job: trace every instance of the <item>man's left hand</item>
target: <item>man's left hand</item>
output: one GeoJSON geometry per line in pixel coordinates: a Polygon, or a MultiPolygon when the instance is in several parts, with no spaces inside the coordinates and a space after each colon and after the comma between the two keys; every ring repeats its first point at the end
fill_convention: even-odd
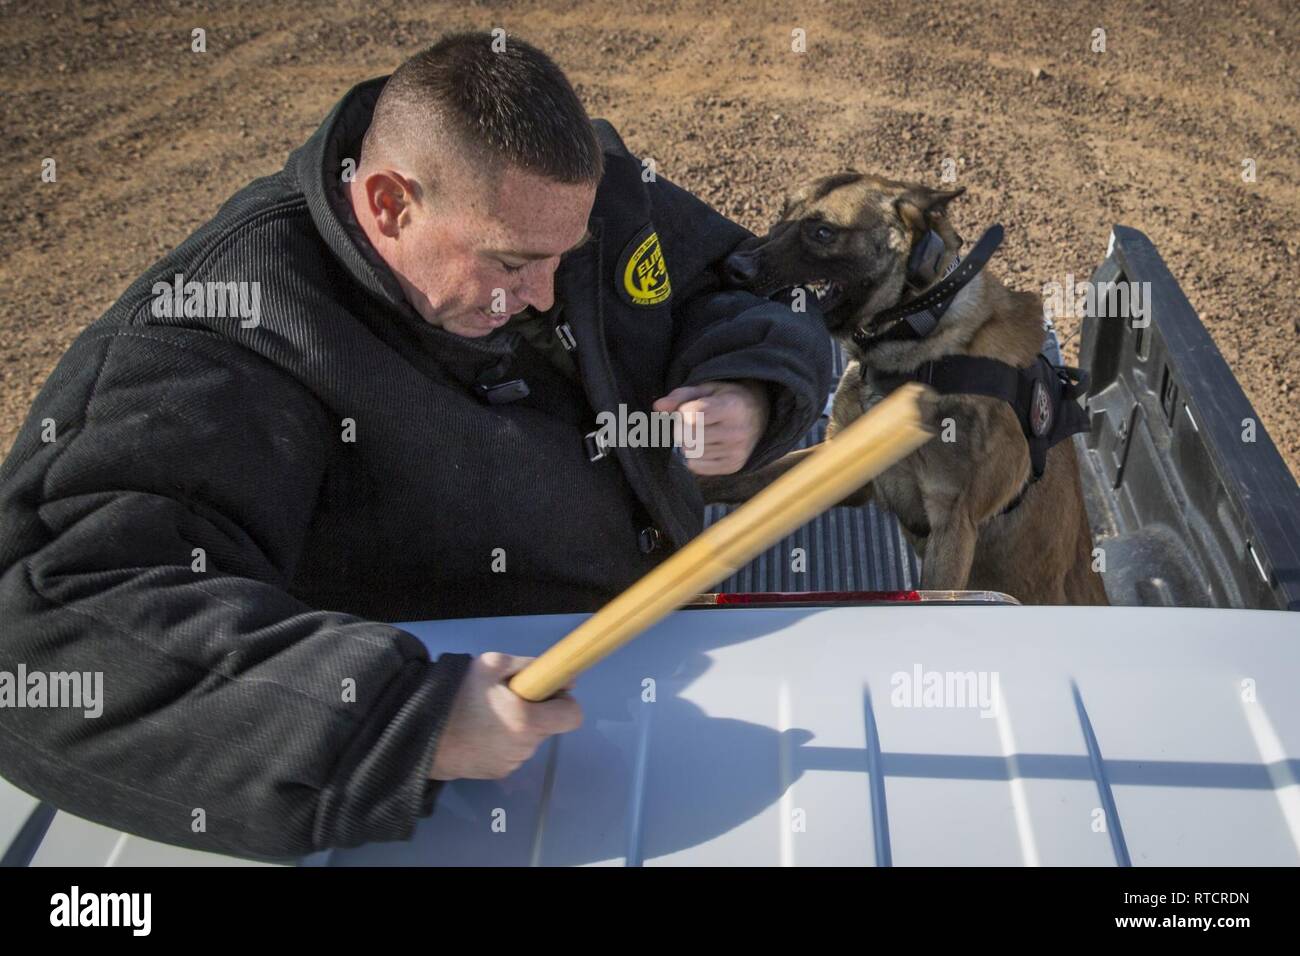
{"type": "Polygon", "coordinates": [[[759,381],[719,381],[679,387],[653,403],[653,410],[659,412],[680,412],[683,417],[699,416],[695,422],[696,434],[703,438],[703,452],[697,456],[686,456],[687,467],[697,475],[726,475],[735,473],[745,465],[767,427],[770,409],[767,386],[759,381]]]}

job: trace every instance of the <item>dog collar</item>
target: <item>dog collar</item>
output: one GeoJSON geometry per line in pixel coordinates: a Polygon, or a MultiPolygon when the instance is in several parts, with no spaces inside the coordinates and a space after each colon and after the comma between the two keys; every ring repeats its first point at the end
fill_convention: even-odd
{"type": "Polygon", "coordinates": [[[994,224],[983,234],[970,253],[946,278],[920,297],[887,309],[873,317],[872,325],[891,324],[881,332],[870,333],[863,327],[855,328],[852,338],[860,348],[866,349],[880,342],[908,339],[922,339],[932,333],[960,290],[973,279],[987,263],[1002,241],[1004,234],[1002,224],[994,224]]]}

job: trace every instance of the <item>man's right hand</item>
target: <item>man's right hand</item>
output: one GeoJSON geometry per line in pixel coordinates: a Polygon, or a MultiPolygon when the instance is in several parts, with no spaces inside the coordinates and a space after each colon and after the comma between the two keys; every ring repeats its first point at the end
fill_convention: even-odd
{"type": "Polygon", "coordinates": [[[582,723],[582,711],[576,700],[567,694],[570,687],[543,703],[526,701],[508,688],[506,681],[534,659],[489,652],[473,660],[454,701],[451,712],[438,744],[429,777],[434,780],[471,779],[497,779],[507,776],[533,755],[537,748],[546,737],[576,729],[582,723]]]}

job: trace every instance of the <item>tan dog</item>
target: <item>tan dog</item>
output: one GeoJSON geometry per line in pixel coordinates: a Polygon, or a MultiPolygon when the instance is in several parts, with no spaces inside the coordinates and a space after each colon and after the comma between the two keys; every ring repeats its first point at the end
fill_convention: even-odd
{"type": "MultiPolygon", "coordinates": [[[[766,235],[744,242],[728,260],[725,268],[732,283],[764,296],[801,284],[813,292],[831,333],[845,345],[850,359],[834,398],[827,440],[882,398],[899,377],[950,355],[994,358],[1015,369],[1033,367],[1044,340],[1042,303],[1037,295],[1010,291],[984,267],[950,299],[928,335],[893,338],[899,306],[934,298],[946,269],[954,268],[962,242],[946,216],[946,205],[965,190],[946,191],[850,172],[815,179],[788,197],[780,220],[766,235]]],[[[843,503],[861,505],[872,498],[896,515],[923,562],[922,589],[983,589],[1005,592],[1028,604],[1106,604],[1101,578],[1092,569],[1092,544],[1073,442],[1066,437],[1050,447],[1041,479],[1032,482],[1030,440],[1042,417],[1056,417],[1036,387],[1021,418],[1007,400],[979,394],[941,394],[934,424],[942,434],[843,503]]],[[[708,501],[744,501],[813,450],[793,452],[754,474],[700,479],[708,501]]],[[[975,262],[972,256],[943,288],[968,275],[975,262]]]]}

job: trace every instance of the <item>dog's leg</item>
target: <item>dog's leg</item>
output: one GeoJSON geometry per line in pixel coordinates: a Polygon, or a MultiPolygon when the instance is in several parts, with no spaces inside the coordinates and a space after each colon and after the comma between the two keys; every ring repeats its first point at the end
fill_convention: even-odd
{"type": "MultiPolygon", "coordinates": [[[[941,397],[941,415],[951,419],[955,441],[934,441],[917,450],[915,472],[922,504],[930,530],[921,571],[923,589],[968,589],[982,530],[1013,497],[1030,472],[1029,452],[1014,413],[1000,400],[978,396],[941,397]]],[[[1032,555],[1017,553],[1012,549],[995,560],[1033,560],[1032,555]]],[[[986,575],[997,581],[1016,578],[995,568],[986,575]]],[[[986,576],[981,564],[980,580],[986,576]]],[[[988,560],[987,550],[980,553],[988,560]]]]}
{"type": "MultiPolygon", "coordinates": [[[[794,451],[754,472],[721,476],[697,476],[697,482],[702,492],[706,503],[739,503],[747,501],[782,475],[805,460],[824,444],[820,443],[811,447],[794,451]]],[[[871,499],[872,487],[869,483],[838,502],[837,506],[863,506],[871,499]]]]}
{"type": "Polygon", "coordinates": [[[962,590],[967,587],[973,563],[977,538],[977,529],[964,509],[952,509],[941,524],[932,527],[925,545],[920,588],[927,590],[962,590]]]}

